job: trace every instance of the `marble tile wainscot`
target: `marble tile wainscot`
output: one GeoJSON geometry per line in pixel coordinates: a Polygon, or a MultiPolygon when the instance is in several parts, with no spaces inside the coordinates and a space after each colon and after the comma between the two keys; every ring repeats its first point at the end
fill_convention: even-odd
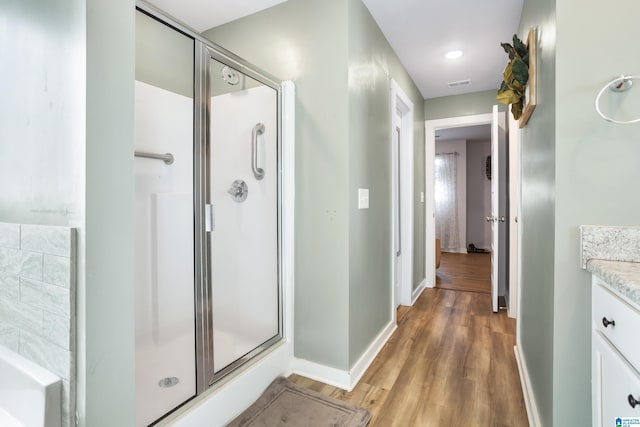
{"type": "Polygon", "coordinates": [[[68,427],[75,425],[75,313],[76,277],[76,232],[74,228],[54,226],[0,223],[0,344],[18,353],[63,378],[63,426],[68,427]]]}

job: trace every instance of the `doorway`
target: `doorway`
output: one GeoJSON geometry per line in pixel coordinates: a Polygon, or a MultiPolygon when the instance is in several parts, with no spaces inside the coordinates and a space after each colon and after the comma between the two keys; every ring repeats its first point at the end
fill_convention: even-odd
{"type": "Polygon", "coordinates": [[[414,208],[413,204],[414,142],[414,105],[403,90],[395,81],[391,80],[390,84],[391,96],[391,136],[392,210],[391,214],[392,222],[392,282],[393,302],[392,313],[395,318],[396,308],[400,305],[411,306],[422,289],[413,287],[413,232],[414,208]]]}
{"type": "Polygon", "coordinates": [[[477,292],[491,294],[491,225],[486,219],[491,213],[491,126],[486,124],[454,128],[439,129],[436,133],[434,170],[435,174],[435,212],[436,238],[440,241],[441,251],[440,263],[436,273],[436,288],[477,292]]]}
{"type": "MultiPolygon", "coordinates": [[[[508,190],[506,178],[506,161],[507,157],[505,113],[499,113],[495,105],[492,113],[435,120],[429,120],[425,122],[425,135],[426,139],[425,154],[425,165],[434,165],[436,158],[436,132],[445,129],[455,129],[481,125],[491,125],[492,155],[492,168],[491,172],[494,179],[492,187],[492,212],[487,220],[491,222],[492,230],[491,249],[492,277],[491,281],[492,307],[493,312],[498,311],[498,295],[508,297],[507,274],[507,228],[506,219],[508,215],[507,201],[508,197],[508,190]],[[499,171],[498,165],[503,165],[499,171]]],[[[436,234],[435,211],[435,174],[427,173],[425,177],[426,199],[426,242],[435,242],[436,234]]],[[[436,282],[435,253],[435,245],[427,244],[425,254],[425,272],[427,286],[435,288],[436,282]]],[[[467,252],[465,247],[462,251],[467,252]]]]}

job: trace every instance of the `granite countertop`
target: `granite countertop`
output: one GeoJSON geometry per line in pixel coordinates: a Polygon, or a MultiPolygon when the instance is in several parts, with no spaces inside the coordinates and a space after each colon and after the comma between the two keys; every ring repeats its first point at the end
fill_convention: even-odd
{"type": "Polygon", "coordinates": [[[616,293],[640,307],[640,262],[613,261],[611,260],[591,259],[586,262],[586,270],[597,276],[613,289],[616,293]]]}
{"type": "Polygon", "coordinates": [[[612,290],[635,305],[640,309],[640,226],[604,226],[582,225],[580,229],[581,263],[583,268],[602,279],[612,290]]]}

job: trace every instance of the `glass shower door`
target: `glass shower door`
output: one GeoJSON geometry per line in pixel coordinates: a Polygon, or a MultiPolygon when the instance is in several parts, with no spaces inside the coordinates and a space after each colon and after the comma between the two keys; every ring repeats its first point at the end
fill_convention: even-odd
{"type": "Polygon", "coordinates": [[[279,171],[278,156],[278,95],[276,90],[210,57],[209,67],[210,91],[209,167],[210,229],[209,239],[213,343],[213,380],[221,377],[280,337],[279,291],[278,206],[279,171]]]}
{"type": "Polygon", "coordinates": [[[144,13],[136,11],[135,147],[135,259],[136,405],[136,426],[147,426],[196,395],[194,305],[194,212],[193,171],[194,147],[194,81],[194,40],[144,13]]]}

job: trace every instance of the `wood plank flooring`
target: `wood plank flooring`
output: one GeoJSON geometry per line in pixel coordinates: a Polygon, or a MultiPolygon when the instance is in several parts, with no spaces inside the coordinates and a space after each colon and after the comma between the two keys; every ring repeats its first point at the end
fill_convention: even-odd
{"type": "Polygon", "coordinates": [[[398,312],[398,328],[353,391],[349,393],[331,386],[296,375],[289,377],[296,384],[345,401],[367,408],[373,417],[369,426],[376,427],[446,426],[509,427],[528,426],[513,348],[515,344],[515,321],[507,317],[505,312],[497,314],[491,312],[490,296],[484,293],[455,291],[434,288],[425,290],[412,308],[402,307],[398,312]]]}
{"type": "Polygon", "coordinates": [[[459,290],[486,293],[491,293],[491,255],[482,253],[471,253],[467,254],[442,252],[440,266],[436,271],[436,287],[443,289],[459,290]]]}

